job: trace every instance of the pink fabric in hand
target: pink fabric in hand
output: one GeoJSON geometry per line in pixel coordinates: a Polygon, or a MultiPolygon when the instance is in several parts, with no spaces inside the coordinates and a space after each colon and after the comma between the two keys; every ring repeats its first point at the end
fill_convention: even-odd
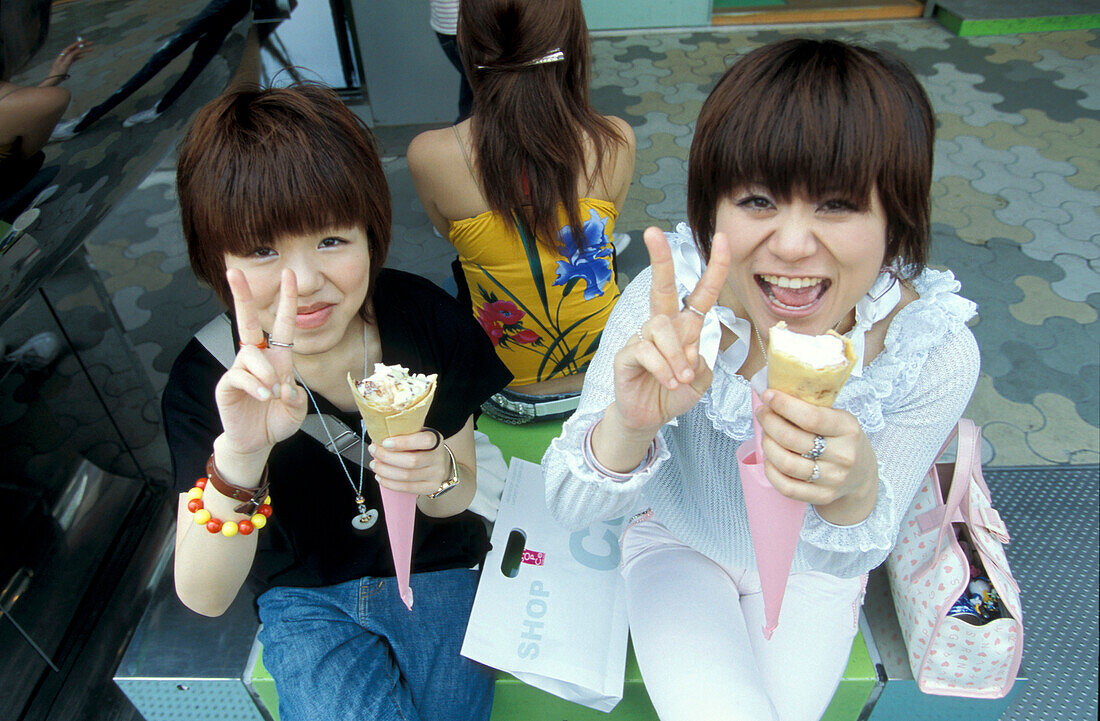
{"type": "Polygon", "coordinates": [[[762,403],[754,389],[752,395],[754,438],[738,447],[737,456],[750,529],[763,596],[766,622],[763,631],[764,639],[769,639],[776,628],[795,550],[797,546],[807,506],[806,502],[796,501],[779,493],[765,475],[762,447],[762,430],[755,415],[762,403]]]}

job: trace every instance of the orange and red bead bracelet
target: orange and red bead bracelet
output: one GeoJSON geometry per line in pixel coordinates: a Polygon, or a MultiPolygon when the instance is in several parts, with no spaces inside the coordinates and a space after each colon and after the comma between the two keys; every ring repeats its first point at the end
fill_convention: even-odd
{"type": "Polygon", "coordinates": [[[205,526],[206,530],[211,533],[220,533],[226,537],[230,537],[238,534],[249,535],[255,530],[263,529],[272,513],[271,500],[269,494],[262,504],[258,506],[249,518],[238,521],[223,521],[212,516],[209,511],[204,508],[202,497],[209,478],[204,477],[197,480],[194,487],[187,492],[188,500],[187,508],[194,516],[194,520],[196,524],[205,526]]]}

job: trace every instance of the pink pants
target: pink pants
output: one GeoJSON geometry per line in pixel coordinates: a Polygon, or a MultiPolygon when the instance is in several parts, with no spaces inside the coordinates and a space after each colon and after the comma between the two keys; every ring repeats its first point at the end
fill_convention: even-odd
{"type": "Polygon", "coordinates": [[[818,721],[831,700],[845,668],[858,623],[866,577],[843,579],[819,572],[794,573],[789,579],[777,628],[770,640],[763,639],[764,610],[758,573],[720,565],[679,541],[658,520],[639,521],[624,533],[622,572],[626,581],[628,611],[632,641],[646,688],[661,721],[818,721]]]}

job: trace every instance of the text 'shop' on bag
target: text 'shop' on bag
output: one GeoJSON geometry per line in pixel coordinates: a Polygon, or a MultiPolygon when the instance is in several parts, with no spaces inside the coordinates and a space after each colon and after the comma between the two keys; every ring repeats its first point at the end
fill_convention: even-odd
{"type": "Polygon", "coordinates": [[[958,445],[955,463],[935,463],[927,474],[901,527],[896,547],[887,560],[890,586],[911,669],[921,691],[932,694],[981,698],[1001,698],[1010,691],[1018,672],[1022,656],[1023,630],[1019,587],[1010,570],[1003,547],[1009,540],[1007,529],[993,506],[980,464],[981,433],[972,420],[961,419],[957,427],[958,445]]]}
{"type": "Polygon", "coordinates": [[[572,532],[556,523],[546,506],[544,482],[540,466],[512,458],[492,536],[492,548],[485,561],[461,653],[468,658],[509,673],[526,683],[565,699],[608,713],[622,699],[628,629],[622,576],[619,572],[621,518],[572,532]]]}

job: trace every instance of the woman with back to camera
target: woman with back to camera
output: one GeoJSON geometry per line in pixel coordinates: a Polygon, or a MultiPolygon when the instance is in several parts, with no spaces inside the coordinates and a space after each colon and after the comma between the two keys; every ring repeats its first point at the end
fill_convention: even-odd
{"type": "Polygon", "coordinates": [[[513,383],[484,406],[488,414],[510,423],[566,417],[575,408],[584,373],[600,341],[602,329],[620,293],[614,275],[612,232],[630,185],[635,155],[633,130],[621,119],[597,114],[588,103],[589,39],[580,0],[464,0],[459,9],[458,46],[474,91],[473,117],[452,127],[422,133],[410,144],[407,158],[418,195],[433,225],[458,251],[460,292],[514,377],[513,383]]]}
{"type": "Polygon", "coordinates": [[[183,225],[192,267],[235,312],[232,323],[222,322],[229,357],[226,370],[209,343],[192,340],[174,363],[162,403],[177,488],[190,494],[179,511],[175,566],[176,593],[188,608],[213,617],[225,611],[248,576],[256,587],[265,665],[275,679],[283,720],[489,718],[493,675],[459,655],[478,577],[488,544],[483,520],[466,510],[476,490],[473,421],[481,403],[510,378],[479,327],[449,295],[419,276],[383,268],[390,237],[390,196],[371,134],[331,90],[303,85],[297,88],[231,92],[198,112],[179,151],[178,186],[183,225]],[[368,442],[345,377],[364,378],[379,363],[403,366],[416,373],[438,373],[436,392],[423,431],[368,442]],[[378,485],[418,496],[410,583],[417,596],[410,610],[400,600],[378,485]],[[340,434],[339,419],[357,442],[342,456],[325,449],[340,434]],[[308,413],[312,431],[301,429],[308,413]]]}
{"type": "Polygon", "coordinates": [[[927,97],[910,70],[891,56],[833,41],[793,39],[754,50],[727,70],[703,106],[689,156],[688,225],[667,236],[653,227],[645,233],[652,264],[624,290],[586,379],[580,406],[544,457],[548,504],[562,523],[576,527],[634,512],[621,540],[632,639],[646,687],[662,720],[731,719],[806,721],[820,718],[839,683],[853,641],[867,573],[886,558],[921,479],[968,402],[980,368],[978,350],[966,322],[976,312],[951,274],[927,269],[934,118],[927,97]],[[754,437],[750,379],[766,366],[769,329],[780,320],[804,335],[835,330],[852,338],[858,361],[832,409],[815,406],[774,390],[764,391],[759,413],[767,479],[781,494],[808,503],[776,631],[764,639],[764,607],[736,458],[737,447],[754,437]]]}

